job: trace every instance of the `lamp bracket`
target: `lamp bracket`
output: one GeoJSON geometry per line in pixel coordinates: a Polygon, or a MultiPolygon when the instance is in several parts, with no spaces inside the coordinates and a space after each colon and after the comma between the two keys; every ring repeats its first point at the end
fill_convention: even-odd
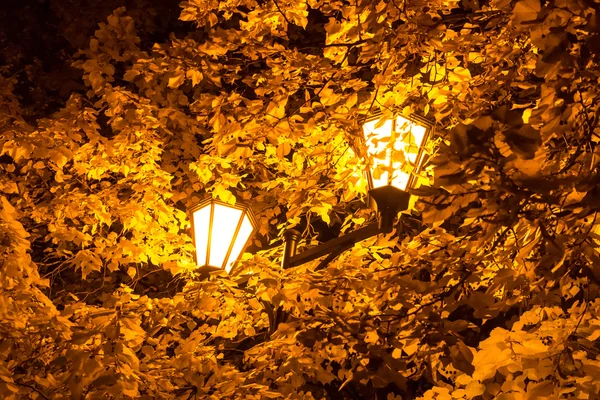
{"type": "Polygon", "coordinates": [[[381,233],[390,233],[393,229],[396,216],[399,211],[407,209],[411,194],[389,185],[370,190],[369,193],[376,203],[378,212],[378,222],[358,229],[352,232],[310,248],[296,255],[297,244],[301,236],[300,232],[293,230],[289,230],[284,233],[284,251],[281,264],[282,268],[285,269],[298,266],[326,255],[330,255],[322,261],[316,270],[324,268],[327,264],[344,251],[350,248],[356,243],[381,233]]]}
{"type": "Polygon", "coordinates": [[[333,239],[310,248],[299,254],[290,253],[287,249],[296,248],[299,235],[285,235],[285,241],[284,256],[282,260],[282,268],[286,269],[297,266],[316,259],[331,253],[337,253],[337,249],[346,249],[356,243],[381,233],[378,222],[358,229],[350,233],[337,238],[333,239]]]}
{"type": "Polygon", "coordinates": [[[381,233],[390,233],[393,229],[395,220],[398,212],[407,209],[410,201],[410,194],[391,185],[387,185],[369,190],[369,194],[376,203],[379,216],[378,220],[381,233]]]}

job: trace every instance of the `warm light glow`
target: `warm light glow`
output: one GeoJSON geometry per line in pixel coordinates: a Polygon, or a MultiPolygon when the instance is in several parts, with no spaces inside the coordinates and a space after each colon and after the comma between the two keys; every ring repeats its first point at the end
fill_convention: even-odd
{"type": "Polygon", "coordinates": [[[243,210],[236,209],[219,204],[214,204],[214,211],[209,259],[208,264],[212,266],[223,266],[225,261],[235,234],[243,210]]]}
{"type": "Polygon", "coordinates": [[[404,191],[408,188],[414,179],[411,174],[418,172],[422,158],[422,147],[428,132],[428,127],[402,116],[397,116],[395,120],[388,120],[382,121],[379,117],[364,123],[363,127],[367,148],[371,161],[371,171],[372,189],[390,184],[404,191]]]}
{"type": "Polygon", "coordinates": [[[207,204],[206,206],[193,213],[193,223],[194,235],[196,250],[196,260],[199,265],[208,264],[207,254],[210,226],[211,205],[207,204]]]}
{"type": "Polygon", "coordinates": [[[248,207],[242,206],[233,206],[213,200],[208,200],[192,211],[192,221],[197,264],[202,267],[206,266],[225,270],[230,272],[234,264],[239,258],[256,226],[248,207]]]}
{"type": "Polygon", "coordinates": [[[245,215],[241,225],[230,255],[227,263],[225,267],[226,271],[229,272],[233,266],[233,263],[240,257],[241,253],[254,229],[250,221],[249,217],[245,215]]]}

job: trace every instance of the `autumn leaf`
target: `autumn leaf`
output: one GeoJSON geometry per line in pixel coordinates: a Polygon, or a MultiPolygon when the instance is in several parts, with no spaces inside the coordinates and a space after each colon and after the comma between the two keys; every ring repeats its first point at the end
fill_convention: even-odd
{"type": "MultiPolygon", "coordinates": [[[[585,2],[495,1],[489,4],[473,2],[326,2],[297,0],[157,2],[142,0],[118,8],[98,24],[106,4],[91,2],[75,12],[67,0],[54,0],[50,8],[5,7],[2,21],[9,43],[0,52],[0,175],[0,398],[240,398],[380,398],[384,399],[521,398],[596,398],[600,372],[595,343],[600,336],[600,230],[598,176],[598,20],[596,9],[585,2]],[[363,122],[377,116],[381,134],[399,114],[429,128],[421,149],[424,165],[408,165],[402,151],[390,155],[384,148],[391,139],[382,134],[377,165],[366,159],[363,122]],[[414,174],[407,210],[395,213],[391,233],[374,232],[386,210],[374,208],[369,195],[370,182],[389,173],[414,174]],[[211,197],[239,211],[191,214],[202,199],[211,197]],[[257,232],[246,241],[249,224],[239,222],[240,202],[252,207],[257,232]],[[317,260],[282,269],[282,258],[293,258],[317,253],[317,260]],[[235,269],[223,270],[219,259],[236,253],[235,269]]],[[[416,162],[417,143],[408,158],[416,162]]]]}
{"type": "MultiPolygon", "coordinates": [[[[191,69],[186,72],[186,76],[187,78],[192,80],[192,86],[196,86],[197,85],[203,80],[203,76],[202,72],[199,71],[194,69],[191,69]]],[[[172,87],[170,83],[169,81],[169,86],[172,87]]]]}
{"type": "Polygon", "coordinates": [[[527,21],[535,20],[541,10],[540,4],[539,0],[519,0],[513,10],[513,15],[512,19],[515,24],[521,23],[527,21]]]}
{"type": "Polygon", "coordinates": [[[183,72],[179,71],[172,76],[168,78],[168,87],[176,89],[177,88],[184,83],[184,76],[183,72]]]}

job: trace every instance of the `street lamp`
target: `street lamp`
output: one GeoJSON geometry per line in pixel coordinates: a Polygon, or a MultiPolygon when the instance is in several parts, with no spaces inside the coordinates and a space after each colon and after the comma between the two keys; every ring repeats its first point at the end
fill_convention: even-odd
{"type": "Polygon", "coordinates": [[[425,153],[424,149],[432,129],[432,124],[425,119],[415,116],[407,117],[398,115],[389,120],[380,115],[367,119],[363,124],[364,143],[366,148],[368,170],[369,194],[376,204],[379,215],[378,222],[364,227],[345,235],[323,243],[296,254],[297,244],[301,234],[295,230],[287,230],[284,235],[285,244],[281,267],[286,268],[300,265],[328,254],[315,269],[322,269],[337,256],[358,242],[380,233],[388,233],[392,231],[397,213],[408,208],[410,197],[408,190],[414,186],[423,163],[425,153]]]}
{"type": "MultiPolygon", "coordinates": [[[[391,119],[385,119],[379,115],[364,121],[363,130],[367,157],[369,190],[369,194],[376,204],[378,212],[378,222],[358,229],[350,233],[323,243],[296,254],[297,245],[301,235],[297,230],[289,230],[284,233],[284,249],[281,265],[283,269],[297,266],[327,255],[314,270],[319,270],[325,267],[340,254],[358,242],[381,233],[388,233],[392,231],[398,211],[408,208],[410,196],[408,191],[416,182],[418,173],[424,161],[424,147],[430,134],[432,125],[428,121],[415,117],[396,116],[391,119]]],[[[224,269],[229,273],[246,246],[252,233],[256,228],[256,223],[249,207],[244,205],[231,205],[212,199],[207,199],[191,210],[193,239],[196,247],[196,261],[201,267],[201,272],[224,269]]],[[[280,308],[274,309],[268,302],[263,302],[269,316],[270,333],[274,333],[280,322],[287,320],[287,314],[280,308]]]]}
{"type": "MultiPolygon", "coordinates": [[[[410,196],[408,190],[415,184],[424,160],[424,148],[429,137],[432,125],[429,121],[415,116],[408,117],[396,116],[387,120],[380,115],[368,119],[363,124],[364,142],[366,150],[368,170],[369,194],[374,201],[378,211],[378,222],[364,227],[345,235],[323,243],[296,254],[300,233],[295,230],[287,230],[284,235],[284,251],[282,259],[282,268],[287,268],[300,265],[326,255],[316,269],[321,269],[340,254],[358,242],[381,233],[391,233],[398,212],[408,207],[410,196]]],[[[212,199],[207,199],[191,209],[193,238],[196,249],[196,262],[205,271],[224,269],[229,273],[243,251],[257,225],[249,207],[242,204],[232,205],[212,199]]]]}
{"type": "Polygon", "coordinates": [[[369,194],[376,203],[379,214],[379,227],[382,233],[388,233],[392,231],[394,221],[398,211],[407,209],[410,198],[409,189],[414,187],[418,179],[417,175],[423,164],[425,153],[424,148],[430,134],[432,126],[431,122],[417,116],[406,117],[398,115],[390,119],[385,119],[381,115],[366,119],[363,125],[363,131],[367,155],[369,194]]]}
{"type": "Polygon", "coordinates": [[[239,203],[233,205],[210,198],[204,200],[190,210],[192,225],[192,237],[196,250],[196,262],[203,273],[222,269],[229,273],[234,265],[241,255],[257,225],[255,219],[249,206],[239,203]]]}

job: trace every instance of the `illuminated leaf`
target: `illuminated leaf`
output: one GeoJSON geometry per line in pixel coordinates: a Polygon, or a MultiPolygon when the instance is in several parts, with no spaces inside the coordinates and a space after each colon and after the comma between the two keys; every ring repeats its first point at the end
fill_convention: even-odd
{"type": "MultiPolygon", "coordinates": [[[[17,6],[11,15],[25,35],[12,35],[0,76],[0,193],[0,398],[176,398],[255,399],[380,398],[384,399],[521,398],[596,398],[600,371],[596,343],[600,335],[600,243],[598,103],[598,19],[596,9],[585,2],[522,0],[427,2],[281,0],[260,2],[187,0],[159,6],[143,0],[115,10],[105,21],[87,20],[86,15],[102,15],[105,5],[90,3],[76,12],[55,0],[49,17],[79,50],[65,49],[33,18],[21,18],[17,6]],[[208,196],[233,204],[251,204],[259,227],[232,271],[210,270],[194,257],[201,233],[191,233],[189,210],[208,196]],[[388,153],[391,138],[381,138],[375,161],[391,156],[393,163],[376,162],[369,176],[361,125],[376,114],[380,122],[401,115],[419,124],[425,116],[433,125],[422,153],[425,163],[420,170],[404,161],[416,159],[416,145],[388,153]],[[369,181],[390,173],[414,174],[407,210],[389,210],[394,218],[392,232],[373,234],[386,205],[376,210],[369,196],[369,181]],[[282,269],[284,234],[290,227],[300,231],[294,261],[305,251],[318,253],[317,260],[282,269]],[[29,48],[35,37],[45,38],[42,56],[29,48]],[[328,240],[350,234],[346,243],[332,245],[328,240]],[[74,62],[75,72],[60,67],[74,62]]],[[[220,251],[227,253],[233,246],[225,240],[220,251]]]]}
{"type": "Polygon", "coordinates": [[[513,20],[516,24],[524,21],[528,21],[536,19],[541,9],[539,0],[520,0],[515,6],[513,12],[513,20]]]}
{"type": "Polygon", "coordinates": [[[177,88],[184,83],[184,74],[180,71],[179,71],[173,76],[169,77],[168,82],[168,86],[171,88],[177,88]]]}

